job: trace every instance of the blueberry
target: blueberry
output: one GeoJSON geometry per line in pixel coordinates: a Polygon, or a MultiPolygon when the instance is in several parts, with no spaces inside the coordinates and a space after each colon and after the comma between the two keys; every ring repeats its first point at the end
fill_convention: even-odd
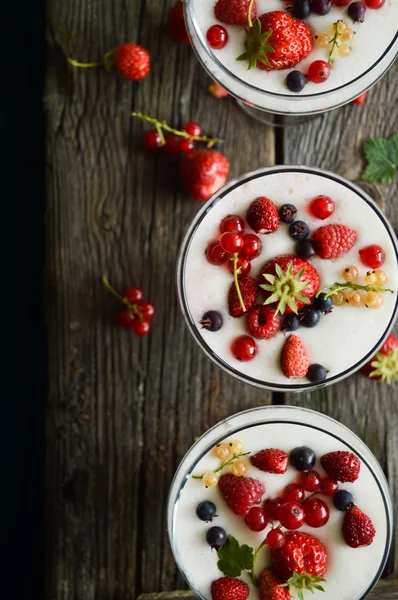
{"type": "Polygon", "coordinates": [[[314,467],[316,461],[316,457],[314,451],[307,447],[303,446],[301,447],[297,447],[292,450],[290,454],[290,461],[293,467],[302,472],[310,470],[314,467]]]}
{"type": "Polygon", "coordinates": [[[294,205],[290,204],[285,204],[280,208],[279,213],[279,215],[282,221],[289,224],[293,222],[297,213],[297,209],[294,205]]]}
{"type": "Polygon", "coordinates": [[[298,241],[303,240],[307,238],[309,234],[309,228],[307,224],[303,221],[295,221],[290,225],[289,230],[289,232],[292,238],[298,241]]]}
{"type": "Polygon", "coordinates": [[[312,328],[318,325],[320,321],[321,317],[321,315],[320,311],[314,308],[309,308],[309,309],[303,312],[301,317],[301,314],[300,317],[300,323],[304,326],[310,328],[312,328]]]}
{"type": "Polygon", "coordinates": [[[311,5],[310,0],[293,0],[292,12],[293,16],[300,19],[304,19],[309,16],[309,15],[311,11],[311,5]]]}
{"type": "Polygon", "coordinates": [[[196,514],[199,519],[207,522],[211,522],[216,515],[216,507],[214,503],[209,501],[204,501],[199,503],[196,509],[196,514]]]}
{"type": "Polygon", "coordinates": [[[314,382],[315,383],[325,380],[327,376],[327,370],[322,365],[318,364],[312,364],[311,366],[310,364],[307,374],[307,378],[308,378],[310,382],[314,382]]]}
{"type": "Polygon", "coordinates": [[[314,305],[315,308],[325,313],[325,314],[331,311],[333,307],[333,303],[331,297],[326,297],[326,294],[322,293],[320,295],[315,298],[314,305]]]}
{"type": "Polygon", "coordinates": [[[359,2],[354,2],[349,5],[348,8],[348,14],[352,19],[355,22],[360,21],[358,22],[363,22],[364,20],[365,15],[366,11],[366,7],[364,3],[357,1],[359,2]]]}
{"type": "Polygon", "coordinates": [[[286,84],[288,88],[291,92],[298,93],[302,91],[307,83],[307,78],[302,72],[298,70],[294,70],[289,73],[286,78],[286,84]]]}
{"type": "Polygon", "coordinates": [[[219,550],[223,545],[226,541],[227,537],[226,531],[222,528],[217,526],[214,526],[209,529],[206,534],[206,542],[210,545],[212,549],[219,550]]]}
{"type": "Polygon", "coordinates": [[[346,511],[352,506],[353,502],[353,495],[349,492],[345,490],[340,490],[333,496],[333,502],[336,509],[340,511],[346,511]]]}
{"type": "Polygon", "coordinates": [[[298,317],[294,314],[287,314],[284,318],[282,328],[283,331],[294,331],[298,329],[300,325],[300,322],[298,317]]]}
{"type": "Polygon", "coordinates": [[[311,8],[313,13],[320,15],[325,15],[329,13],[331,8],[331,2],[328,0],[311,0],[311,8]]]}
{"type": "Polygon", "coordinates": [[[212,310],[206,312],[203,316],[200,322],[203,328],[207,329],[213,332],[219,331],[223,325],[223,318],[221,314],[217,311],[212,310]]]}
{"type": "Polygon", "coordinates": [[[296,253],[300,258],[304,258],[307,259],[315,255],[316,253],[314,247],[310,239],[304,239],[306,240],[301,240],[297,242],[296,247],[296,253]]]}

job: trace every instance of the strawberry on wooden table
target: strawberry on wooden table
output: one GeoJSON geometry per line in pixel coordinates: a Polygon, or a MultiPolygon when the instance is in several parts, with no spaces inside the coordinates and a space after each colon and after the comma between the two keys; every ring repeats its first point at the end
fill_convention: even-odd
{"type": "Polygon", "coordinates": [[[269,448],[260,451],[250,458],[252,465],[265,472],[277,474],[282,474],[286,472],[288,463],[288,456],[285,451],[273,448],[269,448]]]}
{"type": "Polygon", "coordinates": [[[371,545],[373,541],[376,531],[371,519],[355,505],[351,505],[353,506],[346,512],[343,523],[342,530],[344,539],[348,546],[355,548],[371,545]]]}
{"type": "Polygon", "coordinates": [[[248,477],[237,477],[231,474],[225,474],[220,477],[218,485],[220,491],[225,501],[229,507],[236,515],[245,516],[249,511],[251,507],[260,504],[262,498],[265,492],[265,489],[262,483],[256,479],[248,477]]]}
{"type": "Polygon", "coordinates": [[[303,342],[297,335],[290,335],[287,339],[282,350],[281,363],[282,373],[289,378],[298,378],[306,376],[310,364],[307,352],[303,342]]]}
{"type": "Polygon", "coordinates": [[[194,150],[184,155],[181,159],[179,169],[179,173],[180,181],[185,191],[196,200],[201,201],[207,200],[225,184],[229,171],[229,163],[226,157],[215,151],[209,150],[194,150]]]}
{"type": "Polygon", "coordinates": [[[68,63],[75,67],[83,68],[104,67],[106,71],[117,74],[125,79],[132,80],[140,80],[146,77],[150,71],[150,56],[147,50],[138,45],[131,43],[125,43],[105,54],[102,62],[96,63],[82,63],[68,57],[68,63]]]}
{"type": "Polygon", "coordinates": [[[246,600],[249,594],[249,588],[246,583],[236,578],[230,577],[223,577],[212,582],[211,587],[211,594],[212,600],[246,600]]]}
{"type": "Polygon", "coordinates": [[[358,479],[361,465],[357,456],[349,451],[336,451],[325,454],[321,458],[321,465],[329,476],[336,481],[353,483],[358,479]]]}

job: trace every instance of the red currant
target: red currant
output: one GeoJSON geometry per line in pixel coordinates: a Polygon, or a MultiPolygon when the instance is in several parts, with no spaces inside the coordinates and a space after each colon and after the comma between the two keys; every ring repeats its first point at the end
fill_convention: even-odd
{"type": "Polygon", "coordinates": [[[233,254],[239,252],[243,245],[243,238],[241,234],[237,232],[231,231],[227,231],[221,235],[220,240],[220,244],[223,250],[229,254],[233,254]]]}
{"type": "Polygon", "coordinates": [[[146,132],[144,136],[144,146],[147,150],[152,151],[156,151],[160,149],[163,145],[162,137],[160,135],[157,130],[151,130],[147,132],[146,132]]]}
{"type": "Polygon", "coordinates": [[[378,245],[370,245],[358,251],[363,264],[373,269],[378,268],[384,264],[385,260],[385,253],[383,249],[378,245]]]}
{"type": "Polygon", "coordinates": [[[305,498],[305,493],[303,487],[299,484],[289,484],[285,489],[283,493],[283,497],[287,502],[291,502],[302,503],[305,498]]]}
{"type": "Polygon", "coordinates": [[[323,83],[329,78],[330,74],[330,67],[328,63],[322,60],[317,60],[310,64],[308,71],[307,78],[314,83],[323,83]]]}
{"type": "Polygon", "coordinates": [[[220,225],[220,229],[221,233],[230,232],[239,232],[239,233],[243,232],[245,224],[243,219],[239,216],[235,215],[228,215],[221,221],[220,225]]]}
{"type": "Polygon", "coordinates": [[[143,293],[141,289],[137,287],[129,287],[125,292],[124,296],[127,301],[132,304],[133,304],[137,303],[141,301],[143,297],[143,293]]]}
{"type": "Polygon", "coordinates": [[[259,256],[261,252],[262,248],[262,242],[258,236],[254,234],[247,234],[243,236],[243,246],[240,252],[240,256],[251,260],[259,256]]]}
{"type": "Polygon", "coordinates": [[[303,507],[301,504],[294,502],[287,502],[280,507],[278,511],[278,517],[280,522],[282,526],[290,530],[295,530],[300,528],[303,524],[305,515],[303,507]]]}
{"type": "Polygon", "coordinates": [[[187,153],[185,152],[189,152],[194,149],[195,144],[193,140],[188,139],[184,139],[182,138],[180,142],[180,152],[187,153]]]}
{"type": "Polygon", "coordinates": [[[335,494],[338,490],[338,482],[334,480],[330,477],[325,477],[325,478],[321,480],[320,486],[320,490],[323,495],[328,496],[334,496],[335,494]]]}
{"type": "Polygon", "coordinates": [[[364,104],[364,103],[366,99],[367,93],[365,92],[352,101],[353,104],[360,105],[364,104]]]}
{"type": "Polygon", "coordinates": [[[256,356],[258,349],[255,341],[251,337],[246,335],[242,335],[237,338],[233,341],[231,349],[234,357],[238,360],[245,362],[252,360],[256,356]]]}
{"type": "Polygon", "coordinates": [[[384,5],[385,1],[386,0],[364,0],[366,5],[370,8],[374,9],[378,9],[382,7],[384,5]]]}
{"type": "MultiPolygon", "coordinates": [[[[237,264],[237,269],[239,270],[238,274],[238,278],[245,276],[249,274],[251,269],[251,265],[250,261],[249,261],[244,258],[238,257],[237,264]]],[[[234,272],[234,263],[233,259],[228,261],[228,265],[229,271],[233,274],[234,272]]]]}
{"type": "Polygon", "coordinates": [[[323,220],[326,219],[333,214],[335,207],[333,200],[329,197],[324,195],[319,195],[313,199],[310,203],[309,208],[312,215],[319,219],[323,220]]]}
{"type": "Polygon", "coordinates": [[[228,32],[223,26],[217,24],[212,26],[208,30],[206,34],[206,38],[208,43],[211,48],[217,49],[221,49],[225,47],[228,42],[229,37],[228,32]]]}
{"type": "Polygon", "coordinates": [[[324,526],[328,522],[329,518],[329,509],[325,502],[318,498],[314,497],[307,500],[304,505],[305,516],[305,520],[306,524],[312,527],[316,528],[324,526]]]}
{"type": "Polygon", "coordinates": [[[276,549],[280,548],[284,545],[285,541],[285,537],[283,533],[280,529],[276,528],[274,528],[269,531],[266,537],[266,542],[272,549],[276,549]]]}
{"type": "Polygon", "coordinates": [[[132,322],[131,328],[134,334],[139,337],[143,337],[145,336],[149,333],[150,329],[150,324],[148,321],[136,319],[133,323],[132,322]]]}
{"type": "Polygon", "coordinates": [[[155,309],[154,305],[147,301],[143,301],[138,304],[138,308],[144,320],[148,320],[153,318],[155,314],[155,309]]]}
{"type": "Polygon", "coordinates": [[[318,490],[320,485],[321,480],[321,476],[314,470],[310,470],[302,473],[301,476],[301,484],[306,492],[314,492],[318,490]]]}
{"type": "Polygon", "coordinates": [[[135,313],[127,308],[120,311],[117,318],[119,326],[123,328],[130,328],[135,320],[135,313]]]}
{"type": "Polygon", "coordinates": [[[268,518],[272,520],[278,520],[278,515],[280,506],[282,506],[286,501],[282,498],[276,498],[272,499],[269,499],[265,501],[264,505],[268,518]]]}
{"type": "Polygon", "coordinates": [[[266,528],[267,524],[267,518],[266,513],[263,508],[259,507],[252,507],[247,514],[245,518],[245,521],[248,527],[253,531],[259,532],[266,528]]]}
{"type": "Polygon", "coordinates": [[[184,132],[188,133],[190,136],[199,137],[202,135],[202,129],[200,125],[194,122],[189,122],[185,124],[184,123],[183,128],[182,128],[184,132]]]}
{"type": "Polygon", "coordinates": [[[219,265],[223,264],[227,260],[228,256],[226,252],[221,248],[219,241],[211,241],[208,245],[206,251],[206,257],[208,262],[214,265],[219,265]]]}
{"type": "Polygon", "coordinates": [[[181,150],[181,137],[174,134],[169,134],[171,135],[166,136],[165,140],[164,151],[167,155],[176,155],[180,154],[181,150]]]}

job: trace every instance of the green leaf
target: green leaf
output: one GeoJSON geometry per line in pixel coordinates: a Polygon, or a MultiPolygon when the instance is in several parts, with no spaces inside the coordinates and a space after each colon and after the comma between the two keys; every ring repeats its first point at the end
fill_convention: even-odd
{"type": "Polygon", "coordinates": [[[274,292],[275,290],[275,286],[266,284],[261,284],[259,287],[267,291],[274,292]]]}
{"type": "Polygon", "coordinates": [[[297,593],[298,599],[300,600],[304,600],[304,595],[302,590],[300,588],[297,593]]]}
{"type": "Polygon", "coordinates": [[[247,52],[246,52],[242,54],[235,60],[239,61],[248,60],[249,58],[249,56],[247,52]]]}
{"type": "Polygon", "coordinates": [[[224,575],[232,577],[239,577],[242,571],[250,571],[254,564],[254,549],[246,544],[242,545],[231,535],[229,535],[225,543],[217,552],[218,558],[217,567],[224,575]]]}
{"type": "Polygon", "coordinates": [[[398,134],[395,134],[388,139],[382,138],[368,139],[364,144],[364,151],[368,164],[362,176],[363,179],[367,181],[387,184],[392,182],[396,175],[396,169],[398,165],[398,134]]]}

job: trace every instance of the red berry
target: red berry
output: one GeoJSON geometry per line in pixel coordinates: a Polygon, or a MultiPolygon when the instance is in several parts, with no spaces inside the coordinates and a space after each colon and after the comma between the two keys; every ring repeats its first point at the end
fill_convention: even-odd
{"type": "Polygon", "coordinates": [[[328,522],[329,518],[329,509],[325,502],[318,498],[314,497],[307,500],[304,505],[305,516],[305,520],[306,524],[312,527],[316,528],[324,526],[328,522]]]}
{"type": "Polygon", "coordinates": [[[279,520],[283,527],[290,530],[295,530],[300,528],[303,524],[305,515],[303,507],[301,504],[294,502],[287,502],[280,507],[278,511],[278,516],[279,520]]]}
{"type": "Polygon", "coordinates": [[[216,49],[221,49],[225,47],[228,42],[229,36],[227,30],[222,26],[217,24],[210,27],[207,32],[206,37],[210,47],[216,49]]]}
{"type": "Polygon", "coordinates": [[[212,582],[211,587],[211,596],[212,600],[246,600],[250,591],[248,585],[240,579],[229,577],[223,577],[212,582]]]}
{"type": "Polygon", "coordinates": [[[223,98],[228,96],[229,95],[227,91],[218,84],[218,83],[214,81],[208,85],[208,92],[212,97],[217,98],[223,98]]]}
{"type": "Polygon", "coordinates": [[[333,214],[335,207],[333,200],[329,197],[324,195],[319,195],[313,199],[310,203],[309,208],[312,215],[319,219],[324,220],[333,214]]]}
{"type": "MultiPolygon", "coordinates": [[[[218,0],[215,5],[215,15],[218,20],[224,23],[234,25],[239,25],[244,27],[247,25],[250,0],[218,0]]],[[[251,8],[251,18],[254,23],[257,15],[257,7],[256,2],[253,2],[251,8]]]]}
{"type": "Polygon", "coordinates": [[[240,252],[240,256],[251,260],[259,256],[261,252],[262,248],[262,243],[260,239],[257,235],[253,234],[245,234],[243,237],[243,246],[240,252]]]}
{"type": "Polygon", "coordinates": [[[354,505],[346,512],[343,523],[342,530],[344,539],[347,545],[353,548],[368,546],[372,543],[376,533],[375,528],[370,518],[355,505],[354,505]]]}
{"type": "Polygon", "coordinates": [[[354,454],[348,451],[334,451],[326,454],[321,457],[321,465],[329,476],[331,478],[336,481],[354,483],[359,476],[361,465],[359,458],[354,454]]]}
{"type": "Polygon", "coordinates": [[[330,74],[330,67],[328,63],[322,60],[317,60],[310,64],[308,71],[307,78],[314,83],[323,83],[329,78],[330,74]]]}
{"type": "Polygon", "coordinates": [[[128,302],[132,304],[137,303],[141,301],[143,297],[143,293],[141,289],[137,287],[129,287],[125,292],[124,296],[128,302]]]}
{"type": "Polygon", "coordinates": [[[264,504],[264,507],[266,511],[268,519],[274,520],[278,520],[279,509],[282,505],[286,503],[286,501],[282,498],[275,498],[273,499],[267,499],[264,504]]]}
{"type": "Polygon", "coordinates": [[[240,233],[231,231],[227,231],[221,235],[220,240],[220,244],[223,250],[229,254],[233,254],[239,252],[243,245],[243,238],[240,233]]]}
{"type": "Polygon", "coordinates": [[[123,328],[130,328],[135,320],[136,318],[135,313],[127,308],[120,311],[117,318],[119,326],[123,328]]]}
{"type": "Polygon", "coordinates": [[[312,235],[312,241],[317,254],[323,259],[331,259],[340,257],[351,249],[357,241],[357,233],[345,225],[339,224],[329,224],[319,227],[312,235]]]}
{"type": "Polygon", "coordinates": [[[220,229],[221,233],[230,232],[237,232],[242,233],[244,229],[245,225],[244,220],[240,216],[236,215],[228,215],[221,221],[220,225],[220,229]]]}
{"type": "Polygon", "coordinates": [[[359,254],[362,261],[364,265],[374,269],[378,268],[384,264],[385,260],[385,253],[383,249],[378,245],[370,245],[366,247],[359,250],[359,254]]]}
{"type": "Polygon", "coordinates": [[[280,529],[276,528],[274,528],[269,531],[266,537],[266,542],[272,549],[276,549],[280,548],[284,545],[285,541],[285,537],[283,533],[280,529]]]}
{"type": "Polygon", "coordinates": [[[257,532],[261,531],[265,529],[267,525],[267,518],[266,513],[264,509],[260,507],[252,507],[247,514],[245,518],[245,521],[248,527],[253,531],[257,532]]]}
{"type": "Polygon", "coordinates": [[[187,133],[191,136],[200,137],[202,134],[202,129],[200,125],[194,122],[189,122],[185,124],[184,123],[182,130],[187,133]]]}
{"type": "Polygon", "coordinates": [[[134,334],[139,337],[143,337],[147,335],[149,333],[150,329],[150,323],[147,321],[137,319],[132,323],[131,328],[134,334]]]}
{"type": "Polygon", "coordinates": [[[347,5],[352,1],[350,0],[333,0],[333,4],[337,6],[343,6],[347,5]]]}
{"type": "MultiPolygon", "coordinates": [[[[250,261],[249,261],[244,258],[238,257],[237,264],[237,269],[239,270],[238,274],[238,278],[248,275],[251,269],[251,265],[250,261]]],[[[233,274],[234,272],[234,261],[229,259],[228,263],[228,267],[229,271],[233,274]]]]}
{"type": "Polygon", "coordinates": [[[367,93],[365,92],[352,101],[353,104],[360,105],[364,104],[364,103],[366,99],[367,93]]]}
{"type": "Polygon", "coordinates": [[[223,264],[227,260],[228,256],[226,252],[222,248],[219,241],[211,241],[208,245],[206,251],[206,257],[208,262],[214,265],[219,265],[223,264]]]}
{"type": "Polygon", "coordinates": [[[366,5],[370,8],[374,9],[378,9],[382,7],[384,5],[385,1],[386,0],[364,0],[366,5]]]}
{"type": "Polygon", "coordinates": [[[132,43],[124,43],[111,52],[112,66],[112,70],[116,71],[123,78],[130,80],[138,80],[142,79],[148,75],[150,71],[150,55],[144,48],[132,43]]]}
{"type": "Polygon", "coordinates": [[[189,152],[194,149],[195,145],[194,141],[190,139],[186,139],[182,138],[180,142],[180,152],[186,153],[184,152],[189,152]]]}
{"type": "Polygon", "coordinates": [[[144,320],[148,320],[153,318],[155,314],[155,309],[154,305],[147,301],[143,301],[138,304],[138,308],[144,320]]]}
{"type": "Polygon", "coordinates": [[[228,175],[229,169],[229,162],[224,156],[213,150],[193,150],[192,152],[186,153],[181,157],[179,168],[179,178],[185,192],[192,196],[195,200],[202,201],[207,200],[224,185],[228,175]]]}
{"type": "Polygon", "coordinates": [[[164,151],[167,155],[177,155],[181,153],[181,142],[182,138],[181,137],[174,134],[169,134],[171,135],[166,136],[165,140],[164,151]]]}
{"type": "Polygon", "coordinates": [[[188,44],[190,43],[186,27],[185,25],[183,3],[181,0],[177,0],[177,2],[170,8],[168,16],[168,31],[171,37],[177,41],[188,44]]]}
{"type": "Polygon", "coordinates": [[[280,329],[280,320],[279,316],[275,314],[275,310],[271,307],[262,305],[260,306],[255,306],[249,311],[247,319],[247,326],[250,334],[254,337],[260,339],[269,339],[275,336],[280,329]]]}
{"type": "Polygon", "coordinates": [[[163,142],[161,137],[157,130],[151,130],[147,132],[146,132],[144,136],[144,146],[147,150],[152,151],[156,151],[160,149],[163,145],[163,142]]]}
{"type": "Polygon", "coordinates": [[[302,503],[305,498],[305,493],[303,487],[299,484],[289,484],[284,490],[283,494],[283,498],[288,502],[293,502],[302,503]]]}
{"type": "Polygon", "coordinates": [[[304,490],[308,492],[314,492],[318,490],[320,485],[321,479],[320,475],[314,470],[310,470],[302,473],[301,476],[301,484],[304,490]]]}
{"type": "Polygon", "coordinates": [[[260,504],[265,491],[263,484],[259,480],[248,477],[238,477],[231,474],[225,474],[220,476],[218,487],[220,492],[228,506],[236,515],[245,516],[253,506],[260,504]]]}
{"type": "Polygon", "coordinates": [[[335,495],[335,494],[338,490],[338,482],[330,477],[325,477],[325,478],[321,480],[320,486],[320,490],[323,495],[330,497],[335,495]]]}
{"type": "Polygon", "coordinates": [[[258,350],[255,341],[251,337],[246,335],[242,335],[237,338],[233,341],[231,349],[234,357],[238,360],[245,362],[252,360],[256,355],[258,350]]]}

